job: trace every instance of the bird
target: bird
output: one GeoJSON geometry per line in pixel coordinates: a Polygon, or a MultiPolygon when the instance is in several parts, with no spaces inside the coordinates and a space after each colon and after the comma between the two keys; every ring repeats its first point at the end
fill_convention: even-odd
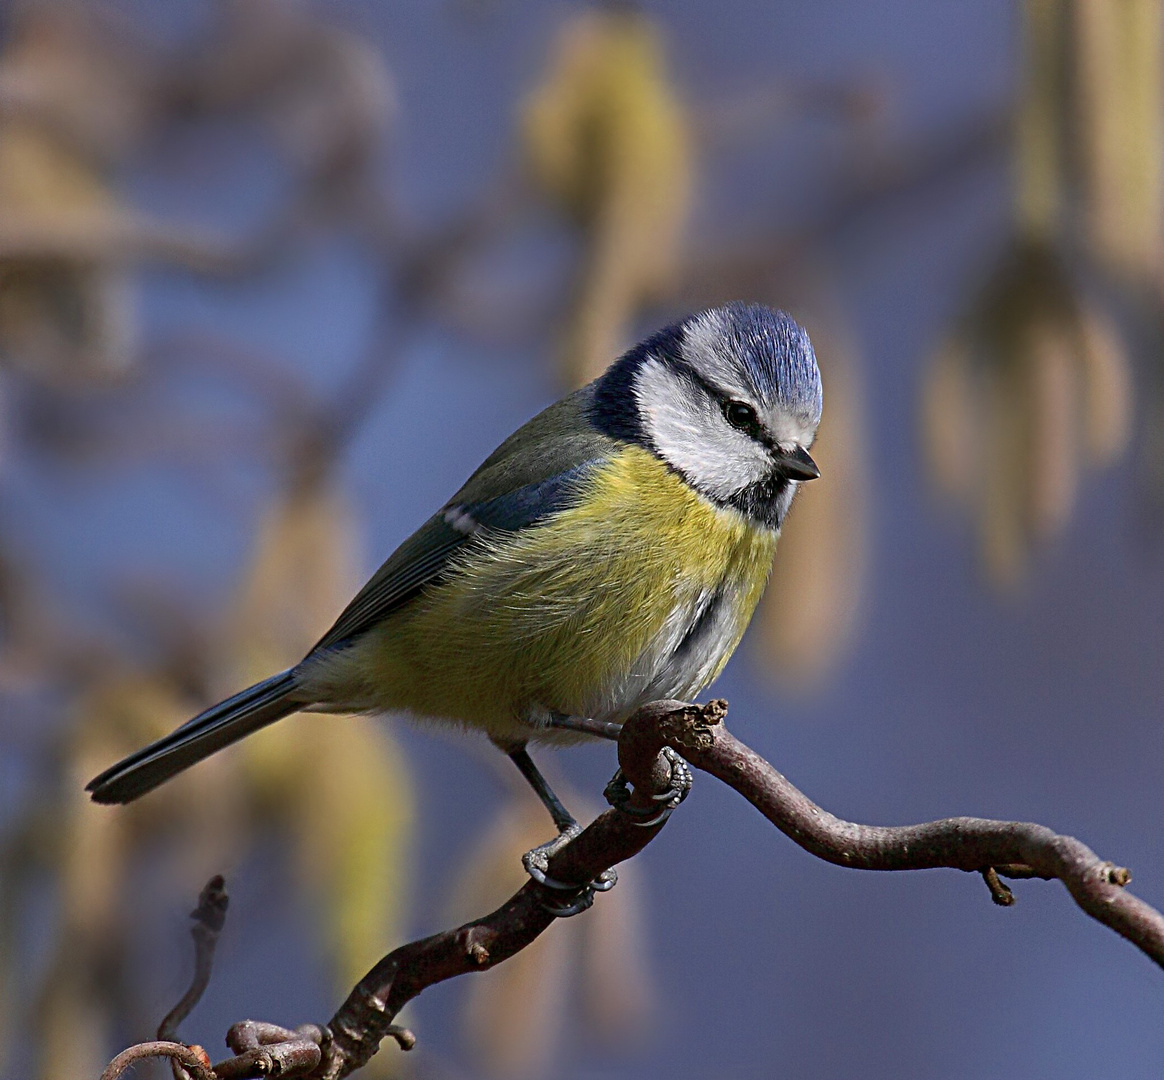
{"type": "Polygon", "coordinates": [[[808,333],[788,314],[758,304],[732,303],[693,314],[656,332],[617,358],[599,378],[545,409],[502,442],[452,498],[390,556],[301,662],[214,705],[97,776],[86,788],[97,803],[128,803],[220,749],[296,711],[350,714],[395,713],[483,732],[512,759],[548,809],[562,836],[578,827],[527,753],[529,744],[564,745],[595,737],[616,738],[621,723],[647,701],[692,698],[716,678],[738,645],[768,581],[780,531],[800,485],[821,475],[809,452],[822,414],[821,378],[808,333]]]}

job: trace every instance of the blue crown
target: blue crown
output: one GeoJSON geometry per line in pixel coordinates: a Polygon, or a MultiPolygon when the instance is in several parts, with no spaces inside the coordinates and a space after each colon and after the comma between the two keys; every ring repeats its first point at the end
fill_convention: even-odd
{"type": "Polygon", "coordinates": [[[806,331],[787,314],[762,305],[733,302],[721,307],[694,314],[653,334],[620,357],[595,384],[591,418],[600,429],[613,436],[641,443],[646,441],[632,391],[637,370],[651,355],[683,368],[688,366],[684,356],[684,345],[692,331],[710,330],[718,353],[734,372],[746,378],[758,399],[768,405],[778,404],[814,426],[819,422],[822,409],[822,386],[814,351],[806,331]]]}
{"type": "Polygon", "coordinates": [[[780,404],[814,424],[819,423],[823,401],[820,375],[813,348],[806,331],[788,315],[761,305],[734,302],[720,308],[686,319],[676,328],[682,333],[694,322],[701,319],[714,319],[723,338],[726,348],[738,361],[762,401],[780,404]]]}

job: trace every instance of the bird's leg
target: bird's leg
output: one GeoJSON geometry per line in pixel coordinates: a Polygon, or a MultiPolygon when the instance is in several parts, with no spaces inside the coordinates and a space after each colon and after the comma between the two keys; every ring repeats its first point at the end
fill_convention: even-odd
{"type": "MultiPolygon", "coordinates": [[[[648,827],[660,824],[667,819],[673,809],[686,798],[692,783],[692,774],[685,762],[672,748],[664,746],[663,750],[671,769],[668,791],[652,797],[657,807],[644,810],[630,804],[630,792],[621,768],[617,771],[604,792],[608,802],[617,809],[636,819],[636,824],[648,827]]],[[[578,732],[617,741],[622,731],[622,724],[550,712],[548,722],[549,728],[578,732]]]]}
{"type": "Polygon", "coordinates": [[[555,794],[545,778],[532,760],[524,745],[509,751],[508,755],[537,795],[550,814],[560,834],[578,830],[578,823],[555,794]]]}
{"type": "Polygon", "coordinates": [[[550,713],[548,724],[550,728],[587,734],[613,741],[617,741],[622,730],[622,724],[583,717],[569,716],[557,713],[550,713]]]}
{"type": "Polygon", "coordinates": [[[558,830],[558,836],[523,855],[523,865],[532,878],[547,889],[566,894],[561,903],[542,901],[547,910],[559,918],[574,915],[590,907],[595,891],[608,891],[617,882],[617,875],[613,868],[606,870],[593,882],[582,884],[563,882],[549,876],[547,872],[550,859],[553,855],[582,831],[580,825],[564,806],[533,761],[524,746],[508,751],[509,756],[548,810],[558,830]]]}

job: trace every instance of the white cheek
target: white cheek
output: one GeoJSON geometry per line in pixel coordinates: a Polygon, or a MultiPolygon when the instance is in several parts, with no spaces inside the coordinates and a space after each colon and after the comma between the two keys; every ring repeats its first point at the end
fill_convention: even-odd
{"type": "Polygon", "coordinates": [[[714,497],[724,499],[752,483],[764,478],[770,470],[770,460],[765,450],[752,439],[727,425],[716,404],[684,380],[676,378],[659,361],[649,360],[642,366],[636,385],[636,395],[647,432],[663,458],[686,476],[699,489],[714,497]]]}
{"type": "Polygon", "coordinates": [[[815,438],[816,428],[798,417],[783,411],[777,411],[768,417],[768,426],[776,443],[784,447],[800,446],[805,449],[811,448],[815,438]]]}

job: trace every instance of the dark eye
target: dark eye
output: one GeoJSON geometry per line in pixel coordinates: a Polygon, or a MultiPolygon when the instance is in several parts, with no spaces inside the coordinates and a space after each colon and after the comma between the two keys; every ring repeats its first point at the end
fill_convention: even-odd
{"type": "Polygon", "coordinates": [[[754,433],[759,427],[758,417],[754,407],[744,402],[733,400],[727,402],[724,406],[724,414],[728,423],[735,428],[748,433],[754,433]]]}

